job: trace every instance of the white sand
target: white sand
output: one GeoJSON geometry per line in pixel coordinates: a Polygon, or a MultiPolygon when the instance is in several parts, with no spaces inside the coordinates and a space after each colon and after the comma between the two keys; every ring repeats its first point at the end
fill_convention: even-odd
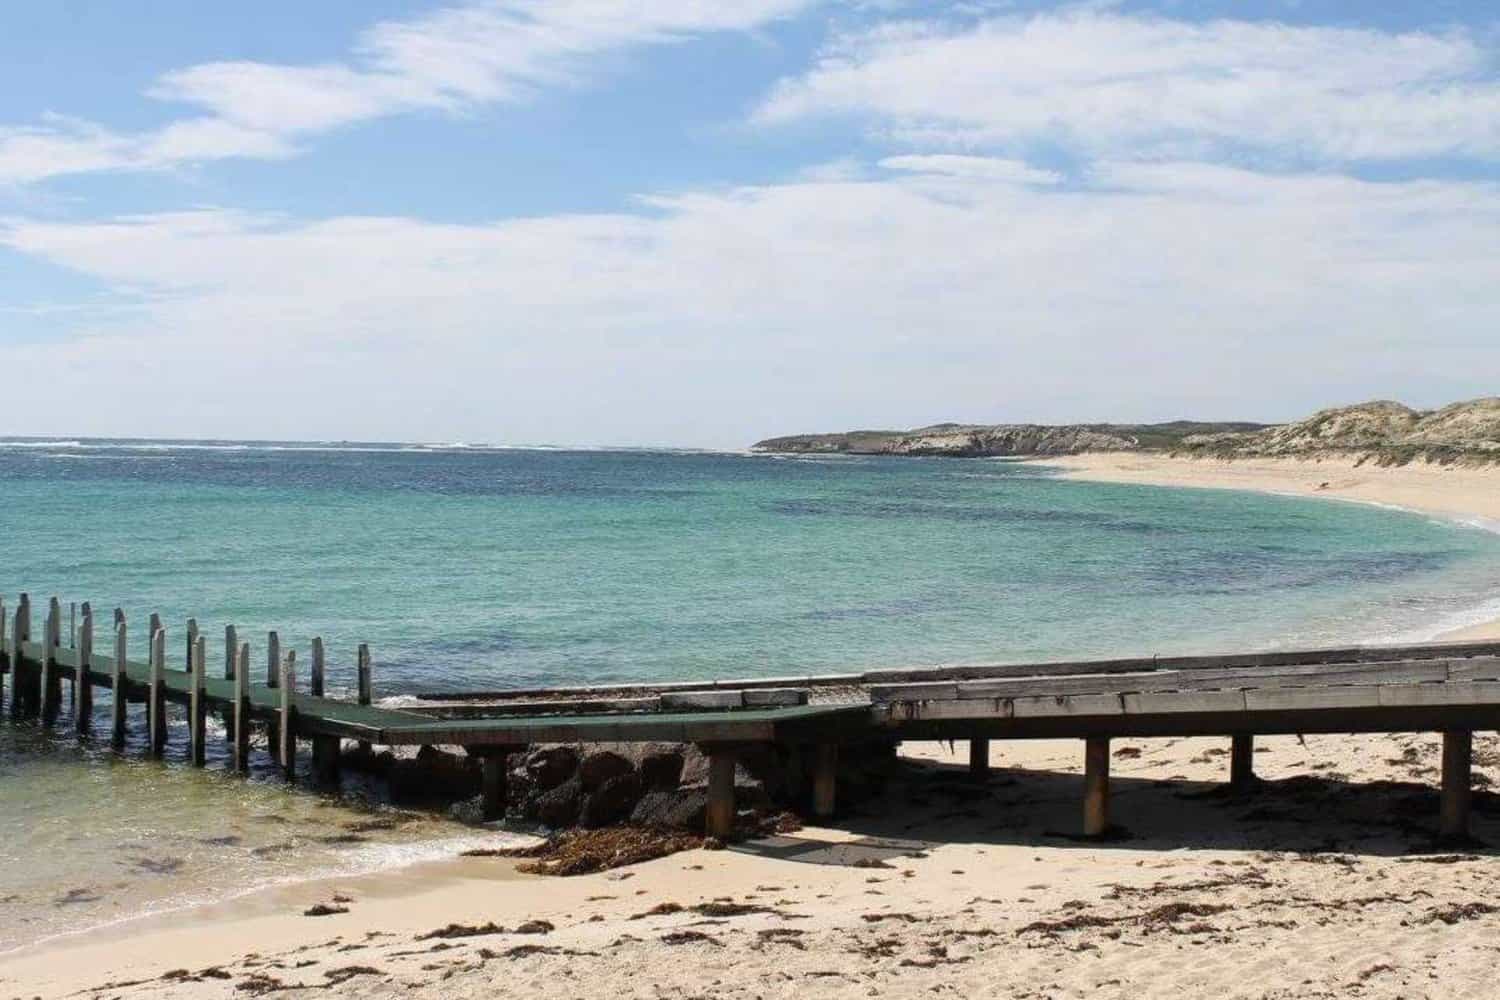
{"type": "MultiPolygon", "coordinates": [[[[503,859],[457,859],[382,875],[282,888],[178,915],[147,918],[0,957],[0,997],[243,997],[280,985],[276,996],[620,998],[966,997],[1113,998],[1493,997],[1500,957],[1500,867],[1490,854],[1432,853],[1439,743],[1435,735],[1268,737],[1258,741],[1257,771],[1272,782],[1245,800],[1222,796],[1228,740],[1116,740],[1113,816],[1133,837],[1116,844],[1080,843],[1081,747],[1076,741],[996,743],[991,782],[972,785],[945,746],[908,743],[912,774],[833,830],[814,829],[725,851],[696,851],[610,873],[566,879],[521,876],[503,859]],[[546,934],[496,933],[447,941],[416,938],[448,923],[517,925],[538,918],[554,925],[546,934]],[[659,904],[697,905],[716,900],[769,907],[771,912],[718,916],[688,911],[639,917],[659,904]],[[350,897],[348,914],[311,918],[301,911],[339,895],[350,897]]],[[[1122,481],[1259,489],[1337,496],[1500,520],[1500,472],[1438,469],[1363,470],[1344,464],[1178,462],[1134,456],[1093,456],[1062,461],[1075,475],[1122,481]]],[[[1484,842],[1500,840],[1500,800],[1486,791],[1500,775],[1500,740],[1476,735],[1476,833],[1484,842]]]]}
{"type": "MultiPolygon", "coordinates": [[[[719,852],[693,851],[617,872],[567,879],[516,876],[508,860],[462,859],[386,875],[283,889],[174,917],[146,919],[0,960],[0,996],[245,997],[261,975],[297,988],[276,996],[621,998],[770,997],[1490,997],[1496,964],[1500,869],[1489,856],[1417,856],[1434,824],[1437,739],[1427,736],[1268,738],[1259,742],[1258,771],[1277,781],[1244,801],[1214,795],[1228,767],[1225,740],[1116,741],[1113,815],[1135,838],[1118,844],[1079,843],[1057,835],[1079,828],[1081,747],[1074,741],[996,744],[992,781],[976,788],[938,745],[908,745],[928,766],[837,830],[814,830],[719,852]],[[556,925],[552,932],[419,941],[416,936],[452,922],[514,926],[537,918],[556,925]],[[685,912],[631,919],[662,903],[690,906],[714,900],[763,905],[776,912],[721,917],[685,912]],[[351,896],[347,915],[301,917],[306,905],[351,896]],[[1026,929],[1083,915],[1100,924],[1076,929],[1026,929]],[[229,978],[161,979],[178,968],[229,978]],[[710,938],[669,944],[679,931],[710,938]],[[329,973],[353,977],[328,991],[329,973]]],[[[1482,785],[1495,779],[1500,743],[1486,734],[1476,744],[1482,785]]],[[[1475,831],[1486,840],[1500,835],[1494,803],[1481,797],[1475,831]]]]}

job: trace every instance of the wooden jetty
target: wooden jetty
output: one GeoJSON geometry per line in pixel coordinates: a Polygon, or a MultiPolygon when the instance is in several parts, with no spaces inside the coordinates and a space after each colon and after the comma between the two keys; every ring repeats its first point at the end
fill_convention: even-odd
{"type": "Polygon", "coordinates": [[[1443,733],[1440,832],[1458,839],[1469,827],[1473,731],[1500,729],[1500,642],[1345,647],[1201,656],[942,667],[814,676],[418,695],[402,709],[373,705],[373,661],[367,645],[358,647],[355,701],[326,697],[326,655],[321,638],[311,642],[306,689],[299,687],[297,655],[269,632],[264,679],[254,679],[250,646],[231,624],[225,630],[221,671],[209,672],[207,636],[190,620],[183,657],[168,662],[166,629],[154,614],[145,631],[146,659],[129,659],[130,628],[121,610],[100,628],[87,602],[63,642],[61,602],[52,598],[37,629],[31,600],[24,593],[11,615],[0,598],[0,702],[10,679],[10,715],[58,723],[64,680],[73,685],[71,721],[82,735],[91,733],[95,688],[113,691],[109,736],[117,748],[125,743],[128,703],[144,703],[147,746],[158,757],[167,743],[169,708],[180,707],[187,714],[190,764],[204,766],[208,716],[226,719],[235,770],[248,770],[252,726],[261,726],[274,757],[290,778],[297,772],[299,743],[310,743],[312,773],[320,782],[336,781],[344,741],[371,746],[457,745],[481,759],[486,816],[504,812],[506,755],[540,743],[691,742],[709,756],[708,833],[724,836],[733,827],[735,757],[758,744],[796,745],[812,752],[814,814],[828,816],[835,809],[838,748],[865,739],[970,741],[971,768],[980,777],[988,772],[990,740],[1075,737],[1084,744],[1083,834],[1100,836],[1108,830],[1110,739],[1221,735],[1231,742],[1230,783],[1243,790],[1253,786],[1253,737],[1272,734],[1434,731],[1443,733]]]}

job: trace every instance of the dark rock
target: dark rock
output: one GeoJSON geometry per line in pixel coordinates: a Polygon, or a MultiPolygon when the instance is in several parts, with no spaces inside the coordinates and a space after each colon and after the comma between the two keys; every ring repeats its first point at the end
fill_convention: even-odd
{"type": "Polygon", "coordinates": [[[681,788],[673,791],[658,790],[645,792],[631,813],[631,822],[638,825],[661,829],[681,829],[693,831],[701,831],[705,822],[708,797],[705,788],[681,788]]]}
{"type": "Polygon", "coordinates": [[[531,751],[525,758],[524,770],[530,786],[540,793],[557,787],[573,777],[579,766],[579,753],[573,746],[553,746],[531,751]]]}
{"type": "Polygon", "coordinates": [[[580,782],[574,778],[536,797],[533,809],[536,818],[549,827],[559,829],[573,826],[577,821],[582,804],[583,790],[580,782]]]}
{"type": "Polygon", "coordinates": [[[636,767],[627,757],[609,750],[598,749],[588,752],[583,758],[578,767],[578,776],[585,791],[595,791],[612,779],[633,773],[636,767]]]}
{"type": "Polygon", "coordinates": [[[650,790],[673,790],[680,786],[685,762],[685,754],[681,748],[652,750],[642,756],[639,765],[639,773],[642,786],[650,790]]]}
{"type": "Polygon", "coordinates": [[[638,776],[634,772],[611,777],[597,788],[587,794],[580,813],[579,824],[586,828],[597,828],[617,822],[629,816],[641,796],[641,785],[638,776]]]}

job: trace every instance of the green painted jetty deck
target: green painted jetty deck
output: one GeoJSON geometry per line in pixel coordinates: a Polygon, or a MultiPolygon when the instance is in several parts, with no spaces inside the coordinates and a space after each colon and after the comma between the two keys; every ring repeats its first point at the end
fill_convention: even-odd
{"type": "MultiPolygon", "coordinates": [[[[299,736],[331,736],[390,746],[417,745],[513,746],[547,742],[753,742],[826,738],[869,728],[868,705],[809,705],[710,711],[529,715],[510,715],[501,710],[481,718],[443,719],[398,709],[364,705],[298,692],[291,696],[299,736]]],[[[280,715],[282,690],[253,682],[248,685],[251,715],[272,721],[280,715]]],[[[166,668],[161,672],[166,701],[187,705],[190,701],[192,677],[187,671],[166,668]]],[[[145,699],[152,675],[148,663],[126,660],[125,672],[131,700],[145,699]]],[[[209,707],[233,707],[233,680],[205,676],[204,695],[209,707]]],[[[93,653],[87,677],[94,687],[113,687],[114,660],[106,655],[93,653]]],[[[77,650],[59,646],[54,655],[60,677],[72,679],[77,674],[77,650]]],[[[22,656],[29,664],[40,665],[46,652],[42,643],[23,643],[22,656]]]]}

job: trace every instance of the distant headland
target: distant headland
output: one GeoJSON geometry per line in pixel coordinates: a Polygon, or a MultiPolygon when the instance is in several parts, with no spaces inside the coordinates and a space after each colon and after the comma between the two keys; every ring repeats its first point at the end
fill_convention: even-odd
{"type": "Polygon", "coordinates": [[[1486,397],[1423,412],[1393,401],[1375,401],[1321,411],[1304,420],[1285,424],[1183,421],[1153,424],[987,425],[945,423],[904,431],[865,430],[774,437],[756,443],[751,450],[765,453],[988,457],[1060,456],[1099,452],[1143,452],[1227,459],[1350,457],[1383,465],[1402,465],[1418,460],[1441,463],[1487,464],[1500,462],[1500,397],[1486,397]]]}

